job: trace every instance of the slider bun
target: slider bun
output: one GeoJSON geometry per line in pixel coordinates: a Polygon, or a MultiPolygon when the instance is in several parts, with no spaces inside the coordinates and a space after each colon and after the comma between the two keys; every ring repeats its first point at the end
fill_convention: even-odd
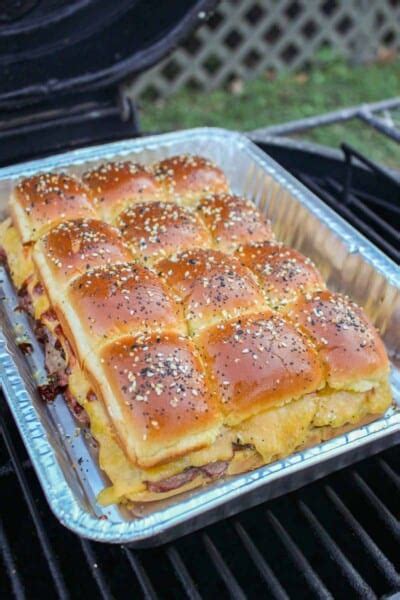
{"type": "Polygon", "coordinates": [[[117,224],[124,238],[133,249],[142,259],[150,262],[186,249],[190,247],[208,247],[211,243],[211,239],[205,226],[191,210],[172,203],[156,202],[143,204],[137,204],[130,207],[119,216],[117,224]]]}
{"type": "Polygon", "coordinates": [[[266,312],[242,317],[216,326],[200,335],[200,341],[210,376],[222,401],[222,407],[225,413],[227,424],[233,426],[254,415],[269,409],[292,401],[318,389],[323,385],[323,374],[317,354],[307,339],[285,320],[266,312]]]}
{"type": "Polygon", "coordinates": [[[311,292],[324,289],[325,285],[320,273],[310,259],[291,248],[280,244],[269,242],[262,242],[241,246],[238,250],[236,255],[242,264],[252,269],[262,286],[269,304],[274,308],[283,309],[291,302],[295,300],[298,294],[311,292]]]}
{"type": "Polygon", "coordinates": [[[71,219],[96,217],[95,211],[89,198],[89,191],[84,184],[74,177],[61,173],[43,173],[23,180],[17,185],[11,197],[10,208],[14,224],[18,230],[24,244],[35,240],[57,223],[64,222],[71,219]]]}
{"type": "Polygon", "coordinates": [[[102,218],[109,222],[113,222],[119,213],[130,204],[151,201],[161,198],[161,187],[156,178],[147,168],[129,161],[123,162],[108,162],[83,174],[83,179],[91,192],[94,203],[102,218]]]}
{"type": "Polygon", "coordinates": [[[228,184],[224,173],[212,161],[200,156],[180,155],[168,158],[154,165],[153,168],[158,180],[163,187],[168,197],[179,204],[191,205],[206,194],[228,192],[228,184]]]}
{"type": "Polygon", "coordinates": [[[209,446],[215,441],[221,424],[220,412],[217,404],[208,391],[205,373],[192,343],[184,337],[171,332],[167,333],[124,337],[105,346],[98,354],[97,364],[88,368],[93,377],[93,383],[97,396],[103,400],[120,440],[121,445],[129,458],[140,467],[149,467],[169,461],[192,451],[209,446]]]}
{"type": "Polygon", "coordinates": [[[211,232],[214,242],[220,250],[227,252],[233,252],[239,244],[259,241],[270,240],[274,238],[270,222],[264,218],[252,202],[244,198],[229,194],[215,194],[202,198],[197,207],[199,214],[202,218],[211,232]]]}
{"type": "Polygon", "coordinates": [[[76,340],[77,354],[82,360],[87,353],[124,334],[159,331],[163,328],[174,329],[183,334],[188,330],[183,320],[178,318],[179,312],[178,307],[168,295],[161,280],[145,267],[135,263],[125,264],[100,267],[89,271],[72,282],[58,312],[64,331],[70,330],[70,340],[76,340]]]}
{"type": "Polygon", "coordinates": [[[299,298],[289,313],[290,318],[296,321],[312,339],[318,350],[321,359],[325,366],[327,381],[330,386],[337,389],[348,389],[356,391],[364,391],[371,388],[375,382],[387,377],[389,365],[385,349],[377,331],[369,321],[362,309],[345,297],[328,291],[322,291],[299,298]]]}
{"type": "Polygon", "coordinates": [[[70,281],[96,266],[111,265],[131,261],[133,256],[119,235],[118,230],[101,221],[89,219],[78,219],[80,220],[65,222],[60,224],[45,235],[36,243],[33,253],[33,257],[42,279],[53,303],[57,303],[59,298],[63,297],[65,289],[70,281]]]}
{"type": "Polygon", "coordinates": [[[176,258],[163,260],[156,265],[157,272],[165,279],[168,288],[172,290],[183,303],[185,310],[185,316],[189,323],[190,331],[194,333],[219,321],[237,316],[246,312],[266,309],[263,296],[251,271],[241,265],[237,259],[217,251],[209,250],[194,249],[180,255],[176,258]]]}

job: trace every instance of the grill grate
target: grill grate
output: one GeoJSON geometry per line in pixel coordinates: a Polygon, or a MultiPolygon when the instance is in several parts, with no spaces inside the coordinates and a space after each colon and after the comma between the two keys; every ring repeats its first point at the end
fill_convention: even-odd
{"type": "Polygon", "coordinates": [[[398,232],[370,209],[366,203],[361,200],[352,192],[348,192],[348,202],[342,202],[342,196],[344,189],[340,183],[329,177],[323,179],[319,178],[313,178],[308,175],[295,171],[295,175],[301,181],[330,206],[385,252],[389,256],[395,260],[399,261],[399,253],[396,243],[396,236],[398,239],[398,232]]]}
{"type": "MultiPolygon", "coordinates": [[[[187,598],[194,599],[214,597],[239,599],[268,597],[280,599],[294,598],[388,598],[400,589],[400,454],[398,446],[282,497],[266,503],[160,548],[137,551],[124,546],[108,546],[80,539],[57,523],[49,509],[4,400],[0,405],[0,586],[2,597],[29,598],[49,597],[68,598],[86,597],[111,598],[187,598]]],[[[316,166],[315,155],[278,144],[264,145],[272,155],[391,256],[396,258],[396,246],[392,231],[398,209],[392,200],[399,197],[399,184],[393,178],[382,186],[374,173],[354,164],[350,148],[346,148],[347,160],[321,158],[316,166]]]]}
{"type": "MultiPolygon", "coordinates": [[[[108,546],[79,539],[59,525],[51,514],[20,442],[14,433],[6,434],[7,444],[20,466],[15,469],[8,461],[4,443],[0,447],[2,463],[0,486],[2,497],[2,520],[0,524],[0,547],[4,568],[0,570],[0,586],[11,598],[40,597],[45,594],[66,598],[90,594],[103,598],[202,598],[217,594],[223,598],[259,598],[266,595],[276,598],[324,598],[341,597],[378,598],[400,589],[400,524],[400,457],[397,447],[281,498],[272,501],[165,546],[151,550],[136,551],[123,546],[108,546]],[[28,493],[20,495],[20,481],[27,486],[28,493]]],[[[12,417],[5,415],[6,422],[12,417]]]]}

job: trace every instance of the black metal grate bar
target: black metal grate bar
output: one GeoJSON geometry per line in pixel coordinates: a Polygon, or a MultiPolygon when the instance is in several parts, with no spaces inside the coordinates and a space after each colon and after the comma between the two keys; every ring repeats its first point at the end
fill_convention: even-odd
{"type": "Polygon", "coordinates": [[[0,549],[3,562],[5,568],[9,579],[14,597],[18,600],[25,600],[26,597],[23,585],[17,568],[14,559],[10,546],[3,527],[2,521],[0,519],[0,549]]]}
{"type": "Polygon", "coordinates": [[[352,471],[351,475],[354,482],[376,511],[377,515],[390,533],[395,537],[396,541],[400,544],[400,523],[377,496],[357,471],[352,471]]]}
{"type": "Polygon", "coordinates": [[[196,587],[178,551],[175,546],[169,546],[166,551],[166,553],[172,565],[175,572],[177,578],[180,582],[190,600],[201,600],[201,596],[200,596],[196,587]]]}
{"type": "Polygon", "coordinates": [[[315,598],[320,598],[323,600],[329,600],[333,598],[332,596],[297,545],[292,539],[278,519],[269,509],[267,515],[268,519],[279,536],[297,568],[302,574],[315,598]]]}
{"type": "Polygon", "coordinates": [[[64,582],[61,570],[59,566],[57,558],[53,550],[44,525],[34,501],[22,466],[20,462],[10,435],[7,429],[3,426],[3,421],[0,414],[0,430],[11,458],[12,463],[24,496],[24,498],[28,506],[41,546],[43,552],[49,567],[58,595],[61,600],[66,600],[70,597],[64,582]]]}
{"type": "Polygon", "coordinates": [[[304,175],[296,171],[295,174],[298,179],[313,191],[317,195],[323,199],[327,204],[333,208],[342,216],[362,233],[388,254],[393,260],[398,260],[398,251],[391,243],[387,241],[373,229],[373,227],[364,222],[361,218],[354,214],[352,210],[341,202],[334,194],[328,192],[324,186],[324,180],[314,179],[307,175],[304,175]]]}
{"type": "Polygon", "coordinates": [[[235,529],[241,540],[247,552],[251,559],[257,567],[262,577],[267,585],[272,596],[278,600],[288,600],[289,597],[272,570],[254,543],[252,539],[239,521],[235,521],[234,524],[235,529]]]}
{"type": "MultiPolygon", "coordinates": [[[[361,213],[360,217],[364,221],[371,222],[373,227],[377,229],[381,233],[390,238],[388,242],[394,245],[399,234],[397,230],[388,223],[357,198],[353,193],[349,191],[346,196],[345,205],[348,206],[352,206],[357,209],[358,213],[361,213]]],[[[340,196],[344,190],[340,184],[330,177],[325,180],[338,194],[340,196]]]]}
{"type": "Polygon", "coordinates": [[[246,600],[246,596],[236,580],[233,574],[227,565],[225,561],[207,533],[202,533],[202,539],[205,547],[212,561],[215,565],[216,570],[222,579],[232,598],[236,600],[246,600]]]}
{"type": "Polygon", "coordinates": [[[91,543],[85,539],[81,539],[80,542],[89,568],[91,572],[92,576],[95,581],[97,585],[100,596],[103,600],[107,600],[112,597],[102,569],[100,569],[95,556],[91,543]]]}
{"type": "Polygon", "coordinates": [[[343,517],[346,522],[362,542],[364,548],[370,555],[370,556],[377,568],[381,570],[389,584],[394,587],[400,587],[400,577],[393,565],[378,547],[339,497],[337,493],[333,490],[331,486],[326,485],[325,490],[329,498],[343,517]]]}
{"type": "MultiPolygon", "coordinates": [[[[341,148],[345,155],[347,179],[351,182],[352,172],[351,165],[352,167],[352,160],[354,157],[371,169],[371,171],[379,175],[383,179],[395,185],[400,193],[400,176],[393,175],[388,169],[366,157],[360,152],[351,146],[345,143],[341,144],[341,148]]],[[[400,197],[398,194],[397,201],[400,197]]]]}
{"type": "Polygon", "coordinates": [[[313,513],[311,509],[301,500],[299,502],[299,508],[309,522],[311,527],[327,551],[329,556],[336,562],[342,573],[346,578],[353,589],[360,597],[373,600],[376,596],[373,591],[356,570],[348,559],[330,535],[324,528],[313,513]]]}
{"type": "Polygon", "coordinates": [[[147,574],[136,555],[135,555],[133,551],[123,546],[123,551],[125,554],[132,569],[140,584],[143,593],[143,597],[147,600],[156,600],[158,597],[151,583],[147,574]]]}
{"type": "Polygon", "coordinates": [[[376,197],[366,192],[358,190],[357,192],[357,196],[369,204],[375,206],[378,210],[381,209],[395,217],[400,216],[400,205],[397,206],[395,203],[386,201],[376,197]]]}
{"type": "Polygon", "coordinates": [[[399,477],[383,458],[379,458],[379,463],[382,468],[395,485],[398,491],[400,491],[400,475],[399,477]]]}

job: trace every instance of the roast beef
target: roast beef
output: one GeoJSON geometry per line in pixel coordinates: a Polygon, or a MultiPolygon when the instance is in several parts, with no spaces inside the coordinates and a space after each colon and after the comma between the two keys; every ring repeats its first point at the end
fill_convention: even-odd
{"type": "Polygon", "coordinates": [[[190,467],[178,474],[157,482],[147,482],[147,489],[152,492],[157,493],[163,493],[168,492],[183,486],[192,481],[196,477],[201,474],[205,475],[210,479],[217,479],[223,476],[229,464],[227,461],[217,461],[213,463],[210,463],[201,467],[190,467]]]}
{"type": "Polygon", "coordinates": [[[33,315],[34,311],[31,297],[28,290],[28,280],[26,280],[18,291],[18,305],[17,310],[23,311],[29,315],[33,315]]]}
{"type": "Polygon", "coordinates": [[[201,469],[209,478],[213,479],[217,479],[222,476],[225,472],[228,466],[228,461],[215,461],[217,462],[210,463],[201,467],[201,469]]]}
{"type": "Polygon", "coordinates": [[[2,246],[0,246],[0,264],[4,266],[8,269],[8,261],[6,252],[2,246]]]}
{"type": "Polygon", "coordinates": [[[59,384],[57,373],[48,377],[46,384],[39,385],[37,389],[41,397],[45,402],[49,402],[53,401],[58,394],[59,393],[64,390],[64,387],[59,384]]]}
{"type": "Polygon", "coordinates": [[[148,482],[147,487],[149,491],[157,493],[161,493],[166,492],[179,488],[193,480],[199,473],[201,469],[195,468],[189,468],[178,474],[165,479],[158,482],[148,482]]]}
{"type": "Polygon", "coordinates": [[[61,343],[49,330],[45,329],[44,352],[45,350],[45,364],[47,372],[51,375],[56,373],[59,375],[59,379],[65,380],[64,386],[67,384],[66,370],[68,365],[61,343]]]}
{"type": "Polygon", "coordinates": [[[70,391],[67,387],[64,392],[64,396],[67,403],[71,411],[76,418],[83,426],[88,427],[90,423],[88,415],[83,407],[79,404],[74,396],[73,396],[70,391]]]}

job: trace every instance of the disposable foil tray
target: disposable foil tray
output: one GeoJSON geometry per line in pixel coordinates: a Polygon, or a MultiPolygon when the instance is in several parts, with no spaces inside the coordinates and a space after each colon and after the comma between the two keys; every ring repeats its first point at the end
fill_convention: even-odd
{"type": "Polygon", "coordinates": [[[77,426],[62,397],[47,405],[37,395],[37,385],[44,376],[43,352],[35,340],[26,316],[15,309],[17,299],[4,268],[1,273],[0,377],[4,393],[50,506],[58,519],[66,526],[80,535],[103,542],[126,543],[139,547],[162,543],[294,489],[388,446],[400,440],[400,310],[399,271],[396,265],[243,135],[219,129],[202,128],[88,148],[0,170],[0,208],[4,216],[10,191],[19,178],[32,175],[39,171],[64,170],[77,174],[101,161],[124,157],[145,163],[157,161],[173,154],[192,153],[204,155],[215,161],[225,172],[233,191],[249,198],[271,219],[277,238],[306,254],[316,263],[330,288],[347,294],[364,307],[382,335],[392,363],[391,380],[396,404],[382,417],[372,423],[251,472],[220,480],[198,489],[167,500],[136,506],[134,510],[121,507],[101,507],[96,501],[97,494],[108,482],[98,466],[95,448],[86,432],[77,426]],[[17,343],[28,340],[35,350],[28,356],[24,356],[17,343]]]}

